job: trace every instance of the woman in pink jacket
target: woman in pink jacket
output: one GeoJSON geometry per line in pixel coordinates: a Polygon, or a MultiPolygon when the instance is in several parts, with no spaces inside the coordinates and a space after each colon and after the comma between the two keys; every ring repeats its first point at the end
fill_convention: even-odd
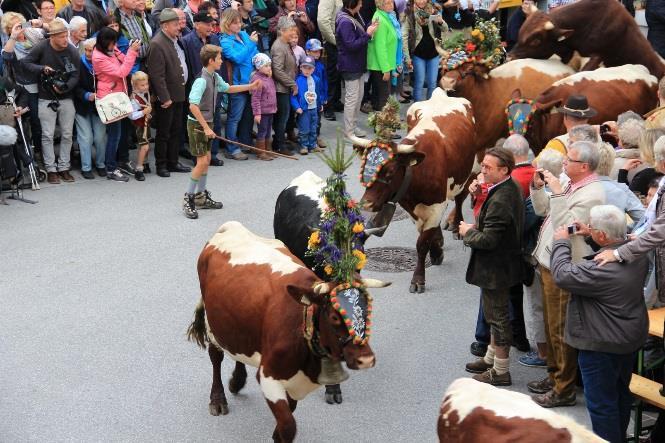
{"type": "MultiPolygon", "coordinates": [[[[116,31],[108,27],[104,27],[99,31],[92,57],[93,69],[96,75],[96,98],[100,99],[111,93],[118,92],[127,92],[126,79],[132,69],[140,47],[140,41],[132,42],[126,56],[115,46],[119,35],[116,31]]],[[[129,178],[117,168],[116,156],[121,133],[121,120],[107,125],[106,163],[107,178],[113,180],[127,182],[129,178]]]]}

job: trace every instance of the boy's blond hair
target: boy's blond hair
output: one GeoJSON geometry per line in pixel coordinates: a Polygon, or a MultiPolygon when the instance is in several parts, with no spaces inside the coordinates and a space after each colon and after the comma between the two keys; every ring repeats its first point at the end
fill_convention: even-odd
{"type": "Polygon", "coordinates": [[[149,79],[148,74],[142,71],[137,71],[132,75],[131,79],[131,83],[133,87],[139,82],[144,81],[148,81],[149,79]]]}
{"type": "Polygon", "coordinates": [[[211,61],[215,60],[218,54],[221,54],[222,50],[220,46],[210,44],[206,44],[201,48],[200,53],[201,63],[204,68],[208,66],[211,61]]]}

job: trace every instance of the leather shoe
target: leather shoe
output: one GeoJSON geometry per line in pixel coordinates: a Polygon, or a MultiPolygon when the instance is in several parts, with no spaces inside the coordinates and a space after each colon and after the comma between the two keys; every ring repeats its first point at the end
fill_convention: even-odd
{"type": "Polygon", "coordinates": [[[568,406],[574,406],[576,403],[576,395],[574,392],[567,397],[564,397],[560,395],[555,393],[553,389],[543,394],[532,395],[532,400],[540,406],[544,408],[550,408],[568,406]]]}
{"type": "Polygon", "coordinates": [[[540,380],[534,381],[527,383],[527,387],[528,391],[537,394],[544,394],[550,391],[554,386],[553,382],[549,375],[544,378],[540,380]]]}
{"type": "Polygon", "coordinates": [[[472,377],[474,380],[485,383],[495,386],[511,386],[512,384],[511,376],[509,372],[500,375],[496,373],[495,368],[491,368],[486,371],[480,374],[478,374],[472,377]]]}
{"type": "Polygon", "coordinates": [[[57,172],[48,172],[47,175],[47,179],[48,183],[53,184],[60,184],[61,182],[60,178],[57,172]]]}
{"type": "Polygon", "coordinates": [[[170,171],[164,168],[157,168],[156,174],[161,177],[170,177],[170,171]]]}
{"type": "Polygon", "coordinates": [[[59,174],[63,181],[66,182],[74,182],[75,180],[68,170],[64,170],[66,171],[60,171],[59,174]]]}
{"type": "Polygon", "coordinates": [[[183,165],[180,163],[178,163],[174,166],[172,166],[168,167],[168,171],[171,172],[186,173],[191,172],[191,168],[183,165]]]}
{"type": "Polygon", "coordinates": [[[470,346],[470,350],[471,354],[476,356],[479,357],[483,357],[486,353],[487,349],[487,345],[479,342],[473,342],[470,346]]]}
{"type": "Polygon", "coordinates": [[[483,373],[489,369],[493,368],[493,364],[487,364],[483,358],[480,358],[475,361],[470,363],[467,363],[465,367],[466,371],[469,372],[479,374],[483,373]]]}
{"type": "Polygon", "coordinates": [[[222,166],[224,165],[224,161],[221,159],[213,157],[212,159],[211,157],[210,165],[213,166],[222,166]]]}

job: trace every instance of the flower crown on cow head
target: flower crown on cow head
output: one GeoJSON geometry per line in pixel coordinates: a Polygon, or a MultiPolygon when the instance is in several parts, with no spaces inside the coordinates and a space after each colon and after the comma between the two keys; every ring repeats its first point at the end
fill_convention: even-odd
{"type": "Polygon", "coordinates": [[[472,62],[485,65],[490,69],[494,68],[505,61],[506,53],[505,49],[500,37],[499,28],[495,18],[488,20],[477,19],[475,28],[470,33],[466,32],[456,32],[449,38],[441,42],[441,45],[447,54],[442,57],[442,65],[444,70],[448,71],[457,69],[463,64],[467,62],[472,62]]]}

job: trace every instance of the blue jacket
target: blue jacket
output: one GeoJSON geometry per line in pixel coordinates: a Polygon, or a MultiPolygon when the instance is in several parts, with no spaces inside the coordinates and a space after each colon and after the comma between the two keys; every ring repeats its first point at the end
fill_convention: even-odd
{"type": "MultiPolygon", "coordinates": [[[[305,111],[308,109],[308,104],[305,98],[305,94],[308,90],[307,83],[307,79],[302,73],[297,76],[296,81],[298,88],[298,93],[296,96],[292,95],[290,97],[292,107],[294,111],[299,108],[305,111]]],[[[314,110],[318,112],[318,110],[323,106],[322,97],[319,93],[318,86],[316,86],[317,100],[317,108],[314,110]]],[[[313,76],[315,83],[319,80],[313,76]]]]}
{"type": "MultiPolygon", "coordinates": [[[[198,78],[203,68],[200,56],[200,51],[204,44],[198,36],[196,32],[192,32],[181,38],[182,45],[185,55],[187,68],[189,73],[188,80],[188,89],[190,88],[196,78],[198,78]]],[[[216,46],[220,46],[220,41],[218,36],[214,34],[211,34],[207,39],[206,44],[211,44],[216,46]]],[[[221,69],[217,73],[221,75],[221,69]]]]}
{"type": "Polygon", "coordinates": [[[232,80],[235,85],[248,83],[253,69],[251,58],[258,53],[257,45],[250,39],[248,34],[244,31],[240,31],[239,35],[242,41],[238,41],[234,35],[223,33],[221,37],[222,56],[233,63],[233,78],[232,80]]]}
{"type": "Polygon", "coordinates": [[[316,60],[315,65],[315,69],[313,74],[316,79],[317,94],[320,99],[320,103],[327,102],[328,94],[328,81],[326,69],[324,64],[320,60],[316,60]]]}

